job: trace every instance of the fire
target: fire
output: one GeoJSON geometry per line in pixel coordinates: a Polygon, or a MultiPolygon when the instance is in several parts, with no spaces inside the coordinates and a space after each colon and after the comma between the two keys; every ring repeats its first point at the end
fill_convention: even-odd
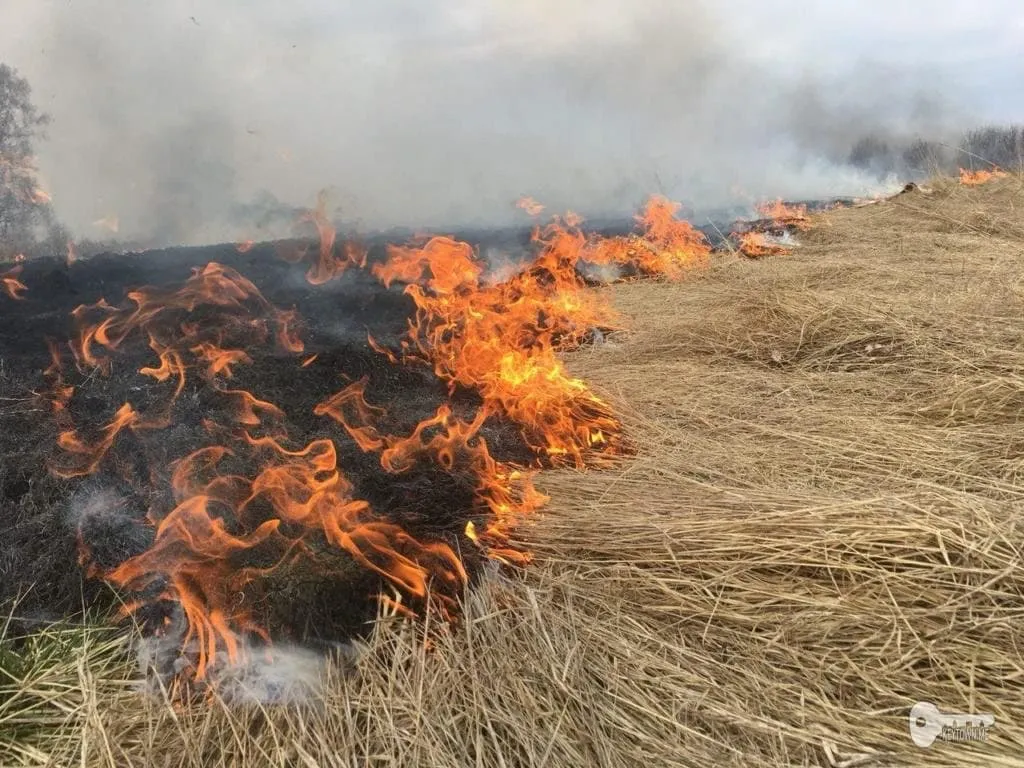
{"type": "Polygon", "coordinates": [[[326,207],[327,200],[326,193],[322,192],[318,195],[317,207],[305,215],[301,221],[312,222],[317,230],[319,241],[319,259],[308,269],[307,280],[314,285],[323,284],[339,276],[350,267],[364,267],[366,262],[366,252],[354,243],[344,243],[342,249],[343,253],[339,256],[336,247],[336,229],[327,216],[326,207]]]}
{"type": "Polygon", "coordinates": [[[63,377],[63,363],[60,349],[54,341],[48,338],[47,343],[52,363],[44,370],[43,375],[47,385],[46,390],[39,393],[39,401],[44,404],[48,403],[52,409],[58,426],[69,429],[73,428],[67,415],[67,406],[74,393],[74,387],[66,384],[63,377]]]}
{"type": "Polygon", "coordinates": [[[483,548],[495,559],[522,564],[528,561],[529,555],[507,545],[511,529],[525,516],[539,509],[548,500],[533,487],[532,474],[493,459],[485,442],[477,435],[489,414],[487,409],[481,409],[471,424],[455,419],[448,405],[441,405],[433,417],[420,422],[409,436],[401,437],[383,434],[377,426],[385,415],[384,409],[372,406],[365,401],[366,380],[362,379],[317,405],[314,413],[331,417],[341,425],[364,451],[378,453],[384,470],[397,474],[407,471],[419,461],[430,460],[450,470],[469,472],[480,480],[476,490],[477,498],[490,510],[492,517],[483,535],[478,535],[471,521],[464,531],[473,543],[483,548]]]}
{"type": "Polygon", "coordinates": [[[63,466],[54,466],[52,471],[59,476],[66,478],[93,474],[123,428],[133,428],[139,421],[138,413],[126,402],[118,410],[113,420],[104,427],[98,440],[90,442],[81,438],[75,430],[66,430],[60,433],[58,440],[59,447],[77,461],[69,461],[63,466]]]}
{"type": "Polygon", "coordinates": [[[544,211],[544,206],[532,198],[527,196],[524,196],[517,201],[516,206],[524,211],[529,215],[535,217],[540,215],[544,211]]]}
{"type": "Polygon", "coordinates": [[[69,266],[78,260],[76,245],[69,239],[66,244],[66,262],[69,266]]]}
{"type": "Polygon", "coordinates": [[[425,600],[428,596],[428,578],[461,587],[467,576],[453,549],[441,543],[421,542],[372,513],[367,502],[353,498],[351,484],[338,468],[334,442],[320,439],[298,450],[290,450],[270,437],[254,438],[244,432],[244,441],[232,448],[213,446],[191,453],[174,466],[172,484],[177,506],[157,523],[155,544],[141,555],[128,560],[105,576],[114,584],[140,592],[158,585],[163,588],[159,598],[180,603],[186,616],[188,632],[182,643],[196,647],[195,679],[203,680],[220,650],[232,661],[238,660],[242,634],[266,635],[244,608],[244,595],[259,593],[260,578],[288,559],[303,558],[316,559],[316,548],[326,544],[347,552],[362,566],[377,573],[404,592],[425,600]],[[243,451],[258,459],[263,469],[253,478],[217,472],[226,457],[243,451]],[[275,552],[273,563],[263,568],[237,568],[231,563],[239,554],[259,548],[275,552]],[[230,533],[228,520],[241,524],[246,533],[230,533]],[[262,520],[268,507],[275,515],[262,520]]]}
{"type": "Polygon", "coordinates": [[[18,265],[0,274],[0,287],[7,296],[15,300],[22,300],[25,298],[23,294],[28,290],[27,286],[18,279],[18,275],[22,272],[24,266],[18,265]]]}
{"type": "Polygon", "coordinates": [[[752,231],[743,233],[738,236],[738,249],[745,256],[752,258],[758,258],[768,256],[789,255],[791,248],[780,243],[772,242],[762,233],[752,231]]]}
{"type": "Polygon", "coordinates": [[[253,240],[249,239],[239,243],[236,246],[236,250],[240,253],[246,253],[252,249],[255,244],[253,240]]]}
{"type": "Polygon", "coordinates": [[[704,236],[684,220],[675,217],[681,206],[660,196],[655,196],[650,199],[642,212],[635,217],[643,233],[629,238],[604,238],[591,245],[583,257],[584,261],[602,265],[615,264],[621,267],[630,267],[642,275],[680,279],[691,269],[707,266],[711,250],[704,236]]]}
{"type": "Polygon", "coordinates": [[[431,364],[437,376],[451,385],[476,389],[484,400],[484,412],[504,415],[520,425],[527,444],[541,455],[583,466],[584,455],[603,439],[597,436],[620,431],[607,403],[591,394],[583,382],[568,375],[557,355],[558,349],[581,340],[591,327],[612,322],[612,312],[586,293],[575,269],[586,242],[582,234],[556,226],[536,236],[542,250],[532,266],[503,283],[485,284],[481,278],[485,268],[470,246],[447,238],[434,238],[421,248],[392,248],[389,263],[374,270],[388,286],[396,278],[408,283],[405,290],[418,309],[410,325],[407,353],[431,364]]]}
{"type": "Polygon", "coordinates": [[[756,209],[760,216],[766,219],[771,219],[774,224],[781,227],[787,227],[802,230],[810,229],[810,221],[807,210],[807,206],[802,204],[790,205],[785,204],[780,198],[774,201],[757,205],[756,209]]]}
{"type": "Polygon", "coordinates": [[[959,169],[959,180],[962,185],[974,186],[983,184],[998,178],[1006,177],[1008,174],[1004,171],[996,167],[989,170],[982,170],[972,171],[962,168],[959,169]]]}
{"type": "MultiPolygon", "coordinates": [[[[243,274],[212,261],[178,287],[132,289],[118,306],[103,300],[73,310],[76,334],[69,344],[76,370],[83,376],[112,375],[125,349],[144,350],[150,361],[136,371],[153,391],[138,403],[123,403],[101,428],[76,427],[69,416],[76,389],[63,380],[59,349],[53,345],[49,400],[62,428],[53,473],[68,478],[117,469],[118,442],[169,428],[202,386],[216,409],[201,416],[204,444],[172,462],[165,501],[155,502],[147,518],[155,534],[151,547],[111,569],[92,570],[134,598],[125,612],[165,603],[179,606],[186,622],[181,647],[193,662],[188,675],[202,681],[222,659],[238,660],[248,638],[271,639],[256,607],[267,602],[267,580],[278,571],[302,562],[328,576],[339,553],[381,580],[381,601],[408,615],[436,612],[446,619],[457,619],[458,598],[469,580],[464,551],[512,565],[527,564],[531,555],[512,540],[517,524],[548,501],[533,485],[535,473],[545,466],[594,467],[632,450],[610,403],[568,372],[559,354],[584,342],[595,330],[622,327],[606,298],[589,288],[583,273],[593,267],[615,268],[621,276],[679,279],[709,263],[710,247],[699,232],[678,217],[678,204],[653,197],[637,217],[637,233],[623,237],[588,237],[578,216],[555,217],[532,233],[533,260],[505,281],[490,280],[487,263],[471,245],[446,236],[388,248],[384,258],[368,266],[366,249],[338,241],[322,195],[305,220],[316,226],[320,251],[305,277],[316,286],[353,269],[365,269],[387,287],[403,291],[415,308],[403,337],[393,348],[368,337],[369,347],[390,365],[425,365],[447,387],[450,398],[413,426],[395,427],[402,404],[375,403],[365,376],[321,400],[306,417],[319,417],[328,435],[300,441],[289,434],[290,406],[226,384],[259,359],[261,345],[273,346],[275,355],[294,355],[296,370],[311,366],[320,354],[305,355],[296,312],[275,307],[243,274]],[[416,535],[356,493],[356,484],[341,465],[338,441],[349,439],[388,475],[397,477],[427,468],[470,481],[471,519],[449,535],[416,535]],[[532,458],[515,462],[496,459],[483,435],[496,423],[515,431],[532,458]],[[472,409],[455,408],[458,392],[476,393],[472,409]]],[[[531,200],[527,210],[537,216],[543,208],[531,200]]]]}
{"type": "MultiPolygon", "coordinates": [[[[261,340],[273,331],[281,348],[292,353],[303,350],[302,342],[294,334],[295,314],[274,308],[251,282],[233,269],[212,262],[202,269],[197,269],[181,289],[169,292],[150,288],[140,288],[126,294],[131,304],[115,309],[103,300],[94,305],[77,307],[72,314],[79,323],[78,337],[71,346],[80,370],[99,367],[109,372],[109,358],[102,356],[97,346],[113,351],[136,330],[145,330],[160,347],[180,353],[187,350],[213,367],[224,366],[224,362],[216,363],[217,348],[222,339],[224,330],[187,322],[170,327],[161,321],[169,314],[194,312],[199,306],[211,306],[245,316],[251,304],[263,315],[252,323],[243,323],[240,317],[230,321],[229,329],[250,335],[246,343],[261,340]],[[103,317],[95,322],[88,322],[89,315],[103,317]]],[[[233,362],[239,362],[238,353],[234,353],[233,362]]]]}

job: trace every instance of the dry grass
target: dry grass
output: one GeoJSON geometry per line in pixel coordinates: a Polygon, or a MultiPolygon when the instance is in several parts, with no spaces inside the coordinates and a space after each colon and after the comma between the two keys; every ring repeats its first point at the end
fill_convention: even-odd
{"type": "Polygon", "coordinates": [[[545,474],[541,486],[554,498],[547,512],[525,531],[538,560],[520,579],[493,578],[470,600],[467,623],[427,653],[402,624],[384,624],[353,672],[333,666],[323,694],[302,706],[207,706],[180,710],[134,692],[123,639],[71,630],[78,651],[22,658],[0,681],[0,763],[5,765],[306,766],[357,765],[491,766],[806,766],[1024,766],[1024,435],[1021,423],[1024,404],[1024,194],[1019,176],[970,189],[946,183],[868,207],[823,213],[794,256],[753,263],[727,260],[685,285],[637,284],[614,288],[613,301],[632,322],[630,330],[572,357],[571,366],[616,401],[642,451],[613,471],[545,474]],[[907,730],[907,710],[920,699],[947,711],[992,712],[997,720],[987,743],[914,746],[907,730]]]}

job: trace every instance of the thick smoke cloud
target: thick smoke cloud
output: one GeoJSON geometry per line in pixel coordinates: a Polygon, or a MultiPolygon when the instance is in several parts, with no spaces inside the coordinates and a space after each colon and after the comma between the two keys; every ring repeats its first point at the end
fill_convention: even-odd
{"type": "Polygon", "coordinates": [[[794,197],[860,193],[879,179],[846,164],[852,146],[865,135],[899,142],[918,134],[941,138],[978,121],[959,110],[963,94],[937,83],[934,73],[897,56],[844,68],[798,54],[816,47],[795,33],[787,44],[785,23],[758,30],[743,13],[754,3],[656,0],[486,0],[335,2],[308,0],[287,4],[171,0],[155,3],[7,0],[17,7],[19,35],[0,33],[14,65],[34,83],[38,103],[55,118],[39,157],[58,212],[80,236],[105,235],[93,222],[117,215],[121,235],[169,244],[281,235],[289,217],[273,215],[276,204],[311,205],[318,190],[328,186],[346,221],[363,228],[432,227],[523,221],[513,202],[522,195],[591,215],[629,213],[651,192],[663,192],[701,211],[775,195],[794,197]]]}

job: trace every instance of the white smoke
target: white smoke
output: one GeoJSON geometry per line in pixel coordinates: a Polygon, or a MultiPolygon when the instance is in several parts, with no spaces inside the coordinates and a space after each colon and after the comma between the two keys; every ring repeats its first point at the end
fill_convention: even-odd
{"type": "MultiPolygon", "coordinates": [[[[230,704],[290,704],[320,701],[325,682],[340,669],[353,669],[358,656],[355,644],[337,643],[330,654],[288,644],[258,645],[240,638],[237,653],[233,659],[222,648],[213,656],[201,685],[211,687],[220,699],[230,704]]],[[[194,643],[185,643],[186,624],[183,613],[178,607],[172,613],[160,632],[142,637],[136,642],[136,655],[143,678],[139,689],[158,696],[173,677],[179,675],[190,681],[195,673],[196,650],[194,643]]]]}
{"type": "MultiPolygon", "coordinates": [[[[92,223],[117,215],[122,237],[165,243],[193,243],[278,236],[289,218],[261,227],[239,220],[238,207],[269,191],[287,206],[311,205],[317,190],[332,185],[348,223],[365,228],[489,225],[523,220],[511,203],[529,194],[555,211],[574,210],[588,216],[630,214],[654,191],[682,200],[698,212],[751,199],[864,194],[877,180],[842,164],[851,142],[866,134],[897,139],[921,132],[937,137],[964,124],[961,96],[895,46],[880,55],[884,64],[836,67],[823,40],[787,33],[819,10],[816,4],[784,2],[792,14],[765,30],[749,22],[756,7],[763,26],[771,15],[758,4],[737,0],[719,3],[671,0],[451,0],[419,3],[304,0],[289,4],[169,0],[162,2],[8,0],[18,21],[0,36],[7,55],[35,87],[37,103],[55,118],[39,157],[59,214],[82,236],[105,236],[92,223]]],[[[874,14],[843,0],[835,13],[862,20],[874,14]]]]}

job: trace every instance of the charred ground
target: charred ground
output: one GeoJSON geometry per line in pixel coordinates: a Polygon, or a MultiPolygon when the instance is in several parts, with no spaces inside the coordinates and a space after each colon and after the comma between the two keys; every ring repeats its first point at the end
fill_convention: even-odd
{"type": "MultiPolygon", "coordinates": [[[[0,604],[18,600],[17,620],[28,625],[74,615],[89,607],[111,608],[118,598],[101,580],[86,578],[79,564],[79,533],[99,567],[111,568],[152,545],[154,528],[145,521],[147,510],[173,504],[159,489],[168,487],[171,462],[210,442],[203,420],[217,420],[226,405],[222,391],[200,378],[190,378],[174,405],[173,425],[153,432],[123,434],[113,446],[99,474],[61,479],[50,470],[62,460],[57,445],[60,428],[48,401],[49,340],[67,352],[66,342],[76,334],[73,309],[102,300],[121,305],[128,290],[144,286],[181,285],[195,269],[214,261],[247,276],[274,307],[296,310],[304,348],[299,355],[256,343],[246,349],[252,363],[235,367],[227,385],[279,406],[286,415],[285,429],[294,446],[329,437],[336,444],[339,466],[354,486],[354,495],[415,536],[455,545],[467,522],[481,515],[474,494],[477,477],[456,467],[449,471],[426,463],[398,476],[384,472],[376,455],[363,452],[338,424],[313,413],[315,405],[350,382],[367,377],[367,402],[385,408],[395,434],[407,433],[445,402],[467,418],[480,403],[474,392],[457,391],[452,395],[427,366],[396,366],[368,345],[367,334],[383,345],[396,347],[414,307],[398,286],[387,289],[365,270],[352,270],[324,285],[310,285],[304,277],[308,263],[288,263],[279,256],[296,242],[258,245],[243,253],[233,245],[96,256],[68,264],[62,257],[26,261],[18,277],[28,288],[21,301],[2,296],[0,332],[0,531],[0,604]]],[[[263,588],[261,612],[276,632],[304,641],[332,640],[356,631],[371,614],[380,580],[344,556],[312,542],[312,556],[321,561],[316,569],[295,565],[278,568],[263,588]]],[[[79,433],[96,436],[125,402],[142,414],[162,407],[174,385],[138,375],[156,357],[143,338],[132,338],[112,358],[111,375],[82,374],[66,364],[65,382],[75,387],[66,409],[79,433]]],[[[481,430],[493,456],[525,462],[531,459],[514,429],[493,419],[481,430]]],[[[266,562],[247,562],[240,565],[265,566],[282,553],[266,551],[266,562]]],[[[192,322],[219,322],[216,317],[193,313],[192,322]]],[[[370,247],[370,260],[381,257],[381,243],[370,247]]],[[[473,552],[463,552],[469,567],[475,564],[473,552]]],[[[239,458],[238,472],[252,470],[239,458]]]]}
{"type": "MultiPolygon", "coordinates": [[[[154,525],[175,507],[170,488],[175,461],[213,443],[210,425],[230,420],[231,392],[243,391],[282,410],[283,423],[276,425],[294,450],[325,438],[334,441],[338,467],[353,485],[352,495],[420,541],[443,542],[459,553],[472,580],[483,558],[464,538],[467,521],[479,525],[488,514],[477,493],[479,482],[471,467],[441,467],[427,460],[398,475],[383,471],[378,454],[364,452],[338,424],[314,413],[317,404],[351,383],[365,378],[367,403],[385,409],[389,434],[408,434],[446,402],[458,418],[470,422],[481,403],[476,392],[449,388],[427,365],[396,365],[367,341],[397,350],[416,307],[398,284],[388,289],[367,269],[351,269],[319,285],[307,280],[319,244],[294,240],[243,246],[232,244],[128,253],[102,253],[85,259],[37,258],[23,263],[17,279],[28,288],[18,300],[0,294],[0,384],[0,530],[0,605],[17,601],[16,620],[26,626],[53,621],[91,608],[110,609],[122,598],[99,578],[88,578],[81,553],[86,552],[92,573],[111,569],[154,546],[154,525]],[[211,263],[233,270],[254,284],[270,309],[295,312],[293,332],[302,340],[302,350],[281,350],[265,339],[245,336],[253,315],[229,316],[204,306],[170,317],[169,321],[227,328],[248,358],[219,380],[190,376],[177,394],[172,381],[155,381],[139,371],[155,365],[156,356],[142,333],[126,339],[111,357],[107,375],[73,365],[68,343],[79,330],[73,310],[102,302],[125,307],[127,293],[140,288],[172,290],[211,263]],[[173,420],[160,429],[122,432],[107,453],[99,470],[65,478],[67,456],[58,449],[59,434],[70,425],[85,442],[97,442],[125,404],[138,414],[159,418],[173,400],[173,420]],[[61,385],[73,392],[54,417],[54,393],[61,385]],[[54,349],[62,370],[54,379],[54,349]]],[[[301,642],[329,642],[357,633],[373,615],[382,579],[315,537],[305,541],[301,557],[271,545],[250,548],[231,568],[271,569],[243,592],[251,613],[274,635],[301,642]]],[[[456,239],[473,244],[497,271],[530,255],[532,229],[460,232],[456,239]]],[[[494,459],[524,466],[537,461],[514,425],[492,415],[479,432],[494,459]]],[[[750,231],[781,233],[777,220],[769,219],[701,229],[713,246],[728,247],[728,237],[750,231]]],[[[220,470],[250,477],[258,470],[253,456],[231,456],[220,470]]],[[[632,222],[604,221],[587,228],[598,238],[628,234],[632,222]]],[[[381,237],[364,243],[369,265],[385,260],[388,243],[381,237]]],[[[258,510],[244,527],[229,521],[228,533],[244,536],[262,521],[258,510]]],[[[143,621],[164,622],[164,606],[158,603],[141,614],[143,621]]],[[[338,242],[331,257],[346,245],[338,242]]]]}

